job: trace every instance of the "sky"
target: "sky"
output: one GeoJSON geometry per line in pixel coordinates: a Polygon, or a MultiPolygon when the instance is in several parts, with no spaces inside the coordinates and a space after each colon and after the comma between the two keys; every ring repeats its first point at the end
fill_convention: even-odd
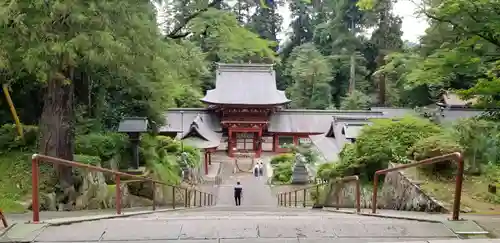
{"type": "MultiPolygon", "coordinates": [[[[417,7],[414,2],[419,0],[398,0],[394,7],[394,13],[401,17],[403,21],[402,26],[403,34],[402,39],[415,43],[419,43],[419,36],[423,35],[428,25],[425,19],[419,17],[415,14],[417,7]]],[[[288,3],[278,9],[278,11],[281,16],[283,16],[283,23],[282,30],[283,30],[278,36],[282,43],[290,26],[291,18],[291,13],[288,7],[288,3]]],[[[158,22],[163,22],[160,16],[158,22]]]]}
{"type": "MultiPolygon", "coordinates": [[[[401,17],[403,21],[402,25],[403,35],[402,39],[412,42],[417,43],[419,42],[419,36],[423,35],[428,25],[425,19],[420,18],[415,14],[417,7],[412,0],[398,0],[393,9],[395,14],[401,17]]],[[[282,28],[284,31],[279,35],[279,39],[283,39],[286,35],[286,31],[289,27],[291,21],[290,12],[288,5],[280,7],[278,11],[284,19],[282,28]]]]}

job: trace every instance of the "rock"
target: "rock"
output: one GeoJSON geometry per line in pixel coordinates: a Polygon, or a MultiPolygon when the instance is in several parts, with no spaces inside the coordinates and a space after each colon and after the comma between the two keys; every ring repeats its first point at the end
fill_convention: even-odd
{"type": "Polygon", "coordinates": [[[88,209],[96,209],[107,208],[106,198],[108,194],[108,185],[106,184],[104,175],[100,172],[90,171],[84,171],[82,174],[82,183],[79,189],[80,195],[76,198],[75,205],[75,209],[79,210],[88,209]],[[89,207],[91,199],[93,200],[92,207],[89,207]]]}

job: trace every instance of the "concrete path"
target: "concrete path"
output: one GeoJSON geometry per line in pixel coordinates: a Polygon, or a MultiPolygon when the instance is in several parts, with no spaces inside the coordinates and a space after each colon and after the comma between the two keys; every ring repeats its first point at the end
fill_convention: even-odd
{"type": "MultiPolygon", "coordinates": [[[[218,196],[216,206],[219,207],[235,206],[234,195],[234,187],[238,181],[240,182],[243,188],[242,207],[247,206],[258,206],[277,207],[277,201],[275,196],[272,192],[270,187],[266,183],[268,177],[265,175],[261,177],[255,177],[252,173],[240,172],[234,173],[234,162],[231,160],[225,160],[222,164],[222,169],[221,173],[222,177],[222,183],[219,188],[218,196]]],[[[250,160],[240,160],[239,164],[240,168],[249,168],[252,166],[250,160]]],[[[267,159],[262,160],[267,162],[267,159]]]]}

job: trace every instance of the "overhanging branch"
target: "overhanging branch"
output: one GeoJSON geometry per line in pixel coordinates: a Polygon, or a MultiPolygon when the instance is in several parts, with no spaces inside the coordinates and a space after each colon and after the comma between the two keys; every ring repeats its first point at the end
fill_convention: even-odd
{"type": "Polygon", "coordinates": [[[456,23],[451,20],[443,18],[440,18],[436,16],[432,15],[425,11],[424,10],[424,15],[429,18],[439,22],[442,22],[450,24],[455,28],[465,33],[476,35],[496,46],[500,48],[500,40],[499,40],[481,32],[468,29],[465,28],[456,23]]]}
{"type": "Polygon", "coordinates": [[[168,35],[167,33],[167,38],[174,39],[178,39],[183,38],[192,33],[188,31],[189,32],[181,33],[181,30],[192,20],[208,10],[208,9],[216,6],[222,3],[223,0],[213,0],[213,1],[209,3],[206,7],[195,12],[185,18],[181,21],[179,23],[168,35]]]}

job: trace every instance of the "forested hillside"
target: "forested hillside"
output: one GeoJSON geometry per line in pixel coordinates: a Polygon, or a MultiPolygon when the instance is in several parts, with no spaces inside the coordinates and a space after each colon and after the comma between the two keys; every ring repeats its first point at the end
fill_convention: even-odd
{"type": "MultiPolygon", "coordinates": [[[[293,108],[327,109],[362,109],[373,105],[411,107],[428,105],[435,102],[443,90],[456,89],[465,97],[478,96],[480,106],[495,107],[500,99],[500,80],[498,76],[500,65],[500,3],[492,0],[431,0],[420,5],[421,17],[429,19],[430,26],[418,45],[409,45],[402,40],[401,18],[393,11],[393,0],[267,0],[190,0],[146,1],[116,0],[57,1],[35,0],[0,0],[0,80],[9,91],[21,123],[39,126],[40,136],[37,129],[30,130],[33,135],[22,143],[14,135],[12,126],[4,125],[6,136],[0,139],[3,152],[11,150],[38,151],[48,155],[72,160],[74,152],[84,151],[77,141],[100,148],[96,140],[112,145],[115,155],[123,148],[113,143],[111,137],[86,136],[115,130],[120,119],[129,116],[149,117],[158,125],[164,123],[163,112],[170,107],[203,107],[199,100],[207,89],[213,88],[215,63],[276,63],[279,88],[287,91],[293,108]],[[284,6],[289,6],[292,20],[290,29],[282,29],[282,17],[277,11],[284,6]],[[282,41],[277,36],[282,31],[289,31],[282,41]]],[[[15,123],[7,101],[2,97],[0,105],[0,124],[15,123]]],[[[72,187],[71,170],[61,166],[59,176],[62,187],[72,187]]],[[[100,150],[91,155],[109,156],[100,150]]]]}

